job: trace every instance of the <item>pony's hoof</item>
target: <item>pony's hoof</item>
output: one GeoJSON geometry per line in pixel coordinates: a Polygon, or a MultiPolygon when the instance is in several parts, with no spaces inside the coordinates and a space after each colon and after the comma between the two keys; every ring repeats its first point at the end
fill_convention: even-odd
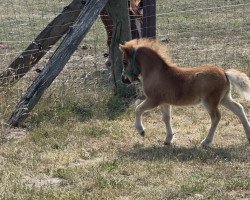
{"type": "Polygon", "coordinates": [[[164,141],[164,145],[169,146],[172,144],[171,141],[164,141]]]}
{"type": "Polygon", "coordinates": [[[202,146],[200,147],[209,147],[211,143],[211,141],[209,141],[203,140],[200,145],[202,146]]]}
{"type": "Polygon", "coordinates": [[[144,130],[140,132],[139,133],[143,138],[145,135],[145,131],[144,130]]]}
{"type": "Polygon", "coordinates": [[[173,136],[175,135],[171,134],[169,135],[167,135],[164,142],[164,145],[171,145],[173,140],[173,136]]]}

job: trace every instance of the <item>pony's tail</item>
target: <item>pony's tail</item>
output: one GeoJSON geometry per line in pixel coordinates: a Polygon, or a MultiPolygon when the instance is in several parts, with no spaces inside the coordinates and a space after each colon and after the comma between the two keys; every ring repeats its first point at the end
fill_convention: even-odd
{"type": "Polygon", "coordinates": [[[227,76],[230,81],[232,85],[234,85],[236,89],[242,97],[243,97],[247,100],[250,100],[250,80],[248,76],[244,73],[234,69],[229,69],[225,71],[226,76],[227,76]]]}

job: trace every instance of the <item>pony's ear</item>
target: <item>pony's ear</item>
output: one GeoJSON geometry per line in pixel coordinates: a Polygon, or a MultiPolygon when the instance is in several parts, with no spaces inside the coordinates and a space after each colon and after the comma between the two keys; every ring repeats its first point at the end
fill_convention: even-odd
{"type": "Polygon", "coordinates": [[[121,44],[120,44],[119,45],[119,49],[121,52],[125,52],[125,48],[126,50],[125,45],[121,44]]]}
{"type": "Polygon", "coordinates": [[[130,57],[131,53],[131,49],[125,45],[119,44],[119,47],[120,51],[129,57],[130,57]]]}

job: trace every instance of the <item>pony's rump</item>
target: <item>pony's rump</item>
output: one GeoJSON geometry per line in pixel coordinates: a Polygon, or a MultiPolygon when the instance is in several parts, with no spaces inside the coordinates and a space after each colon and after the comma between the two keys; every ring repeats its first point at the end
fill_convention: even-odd
{"type": "Polygon", "coordinates": [[[242,97],[243,97],[248,100],[250,100],[250,80],[248,76],[244,73],[234,69],[229,69],[225,71],[226,76],[227,76],[230,81],[232,85],[234,85],[236,89],[242,97]]]}

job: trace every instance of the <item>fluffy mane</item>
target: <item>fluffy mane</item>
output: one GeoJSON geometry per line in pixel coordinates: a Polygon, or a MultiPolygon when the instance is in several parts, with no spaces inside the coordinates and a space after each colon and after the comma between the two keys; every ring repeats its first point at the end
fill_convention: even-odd
{"type": "Polygon", "coordinates": [[[163,60],[170,66],[175,66],[174,62],[173,62],[168,49],[167,47],[161,44],[161,43],[154,39],[142,38],[144,39],[137,39],[131,40],[127,42],[124,44],[125,48],[130,49],[138,49],[142,47],[147,48],[154,51],[154,52],[160,56],[162,60],[163,60]]]}

